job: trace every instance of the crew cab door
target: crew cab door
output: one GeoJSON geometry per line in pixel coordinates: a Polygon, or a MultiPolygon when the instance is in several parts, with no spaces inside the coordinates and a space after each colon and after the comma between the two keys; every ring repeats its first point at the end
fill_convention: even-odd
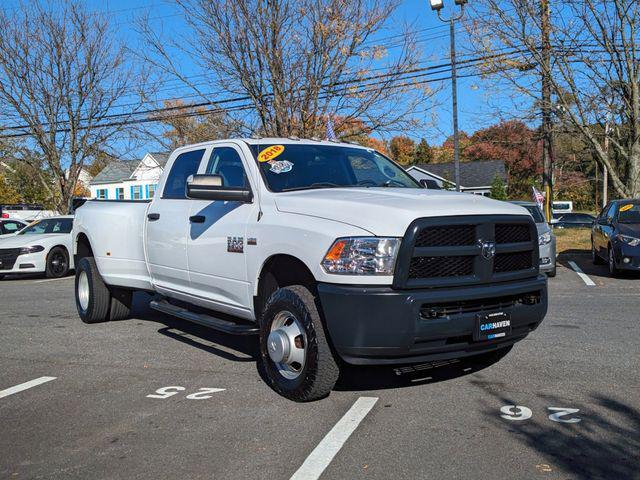
{"type": "MultiPolygon", "coordinates": [[[[247,274],[245,251],[251,247],[246,236],[248,223],[256,221],[258,212],[257,200],[254,196],[253,202],[192,200],[190,214],[191,220],[187,242],[188,261],[191,284],[190,293],[202,300],[203,305],[229,313],[250,318],[252,296],[247,274]]],[[[205,170],[198,173],[221,175],[224,186],[237,187],[249,186],[255,192],[255,186],[251,187],[247,168],[249,159],[245,158],[241,149],[233,143],[215,144],[210,154],[205,170]]]]}
{"type": "Polygon", "coordinates": [[[154,284],[159,291],[169,295],[174,291],[183,292],[189,288],[190,284],[187,256],[187,236],[190,228],[189,215],[192,200],[186,198],[186,180],[191,175],[196,174],[206,152],[206,148],[188,151],[178,155],[172,165],[160,192],[156,194],[148,210],[146,224],[146,249],[148,266],[154,284]]]}

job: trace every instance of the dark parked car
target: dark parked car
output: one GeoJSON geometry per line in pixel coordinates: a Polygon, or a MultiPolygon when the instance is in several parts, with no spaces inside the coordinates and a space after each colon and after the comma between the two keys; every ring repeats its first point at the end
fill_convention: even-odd
{"type": "Polygon", "coordinates": [[[593,215],[581,213],[566,213],[564,214],[554,214],[554,217],[551,223],[554,228],[591,228],[595,219],[593,215]]]}
{"type": "Polygon", "coordinates": [[[615,275],[621,270],[631,270],[640,271],[640,200],[616,200],[609,203],[600,214],[592,229],[591,239],[592,243],[592,255],[594,263],[599,264],[608,263],[610,274],[615,275]]]}

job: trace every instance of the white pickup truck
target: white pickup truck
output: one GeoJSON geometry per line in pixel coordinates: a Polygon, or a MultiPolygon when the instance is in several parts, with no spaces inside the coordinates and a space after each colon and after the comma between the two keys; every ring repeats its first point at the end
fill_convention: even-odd
{"type": "Polygon", "coordinates": [[[152,201],[90,201],[77,210],[73,231],[76,272],[76,302],[80,317],[86,324],[128,317],[134,290],[154,293],[151,308],[232,334],[258,334],[262,361],[271,386],[280,394],[300,402],[328,396],[338,377],[340,364],[407,364],[505,351],[539,325],[547,311],[547,278],[539,274],[538,237],[533,219],[522,207],[473,195],[421,188],[403,169],[373,149],[336,142],[274,138],[257,138],[209,142],[178,149],[171,155],[152,201]]]}

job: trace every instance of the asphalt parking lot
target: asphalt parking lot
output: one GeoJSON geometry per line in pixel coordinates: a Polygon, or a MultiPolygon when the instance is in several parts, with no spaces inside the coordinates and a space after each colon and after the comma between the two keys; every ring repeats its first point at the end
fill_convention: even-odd
{"type": "Polygon", "coordinates": [[[309,404],[295,404],[275,394],[263,381],[256,363],[257,345],[255,339],[230,337],[148,310],[145,295],[136,296],[135,319],[96,325],[83,325],[76,314],[73,296],[73,277],[52,281],[39,278],[10,278],[0,283],[0,478],[76,478],[80,479],[151,478],[289,479],[298,471],[298,478],[348,479],[479,478],[640,478],[640,277],[609,278],[605,267],[593,266],[587,256],[562,257],[557,277],[549,281],[550,310],[542,326],[497,363],[477,365],[461,361],[442,366],[425,365],[398,370],[391,368],[349,368],[329,398],[309,404]],[[577,274],[569,260],[582,270],[593,285],[577,274]]]}

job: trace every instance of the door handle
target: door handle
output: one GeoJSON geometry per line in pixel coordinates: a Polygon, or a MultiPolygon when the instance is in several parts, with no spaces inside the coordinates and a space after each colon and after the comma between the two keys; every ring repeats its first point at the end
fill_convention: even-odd
{"type": "Polygon", "coordinates": [[[148,220],[153,221],[160,219],[160,214],[158,213],[148,213],[147,216],[148,220]]]}
{"type": "Polygon", "coordinates": [[[192,223],[204,223],[206,219],[206,217],[202,215],[195,215],[189,217],[189,221],[192,223]]]}

